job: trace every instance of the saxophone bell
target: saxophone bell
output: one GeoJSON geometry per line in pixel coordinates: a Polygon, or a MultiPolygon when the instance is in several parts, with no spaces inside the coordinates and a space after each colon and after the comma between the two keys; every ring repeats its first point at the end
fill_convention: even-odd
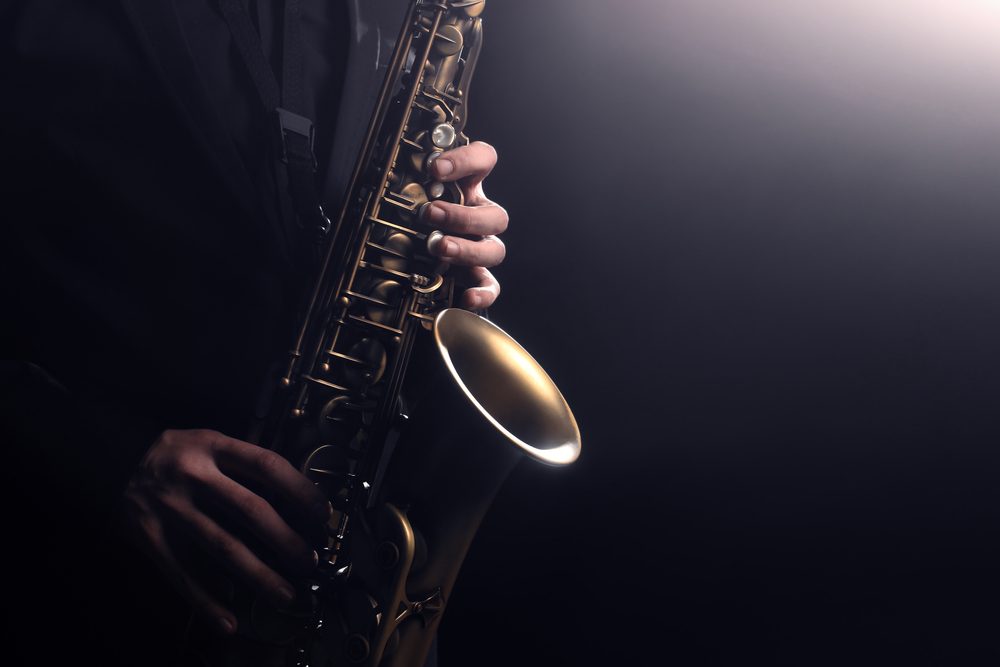
{"type": "MultiPolygon", "coordinates": [[[[363,623],[344,635],[341,622],[324,623],[326,646],[340,649],[357,664],[403,667],[428,651],[463,560],[478,527],[497,491],[516,464],[525,457],[556,467],[575,462],[581,450],[579,428],[562,394],[535,360],[499,327],[465,310],[447,309],[435,316],[433,336],[443,369],[411,416],[394,449],[376,497],[369,532],[357,536],[351,546],[354,580],[368,590],[389,590],[393,593],[371,607],[370,632],[363,632],[363,623]],[[381,662],[367,659],[380,655],[381,662]]],[[[348,595],[353,610],[339,609],[341,618],[361,605],[348,595]]]]}

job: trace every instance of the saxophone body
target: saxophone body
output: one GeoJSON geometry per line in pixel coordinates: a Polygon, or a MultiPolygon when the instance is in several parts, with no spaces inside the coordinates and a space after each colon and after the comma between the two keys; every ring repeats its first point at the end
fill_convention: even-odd
{"type": "Polygon", "coordinates": [[[323,490],[336,510],[320,540],[320,563],[313,576],[298,580],[297,602],[292,610],[277,610],[248,592],[231,594],[238,616],[238,636],[225,647],[224,664],[422,666],[468,546],[495,493],[516,463],[526,457],[556,466],[571,463],[580,453],[579,430],[566,401],[539,365],[503,331],[476,314],[450,308],[455,286],[429,248],[438,233],[420,224],[420,208],[437,198],[463,204],[461,188],[433,180],[426,167],[443,151],[469,143],[464,133],[469,85],[482,41],[482,0],[434,2],[412,0],[341,208],[331,229],[287,359],[281,364],[271,396],[258,407],[258,420],[248,439],[282,454],[323,490]]]}

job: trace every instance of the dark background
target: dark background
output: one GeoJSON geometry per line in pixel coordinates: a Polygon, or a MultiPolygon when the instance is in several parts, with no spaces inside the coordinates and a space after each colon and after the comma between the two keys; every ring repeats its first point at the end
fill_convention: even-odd
{"type": "Polygon", "coordinates": [[[486,42],[472,90],[469,134],[499,147],[500,159],[486,192],[509,210],[508,259],[497,271],[504,293],[490,315],[540,361],[561,388],[581,424],[582,459],[562,471],[522,463],[500,493],[471,550],[440,630],[442,665],[996,664],[1000,659],[1000,583],[995,573],[1000,547],[1000,410],[1000,8],[990,1],[867,0],[632,0],[493,0],[484,13],[486,42]]]}

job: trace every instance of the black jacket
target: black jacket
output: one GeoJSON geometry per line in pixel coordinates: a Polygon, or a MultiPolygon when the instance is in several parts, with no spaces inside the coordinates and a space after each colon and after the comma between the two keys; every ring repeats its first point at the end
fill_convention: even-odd
{"type": "MultiPolygon", "coordinates": [[[[303,279],[294,227],[283,214],[281,186],[267,179],[273,168],[238,150],[229,119],[215,105],[183,32],[176,8],[183,0],[14,0],[0,8],[0,203],[4,212],[0,248],[0,427],[3,437],[5,560],[33,588],[15,632],[20,643],[35,635],[92,643],[102,618],[139,597],[113,569],[135,565],[142,586],[158,587],[128,549],[104,547],[117,499],[137,461],[163,428],[212,428],[240,438],[245,429],[267,367],[286,345],[303,279]]],[[[350,45],[336,124],[327,121],[330,159],[321,188],[328,211],[337,209],[406,2],[346,3],[350,45]]],[[[269,142],[269,123],[248,76],[234,87],[249,110],[247,131],[269,142]]],[[[153,611],[126,612],[131,621],[153,611]]]]}

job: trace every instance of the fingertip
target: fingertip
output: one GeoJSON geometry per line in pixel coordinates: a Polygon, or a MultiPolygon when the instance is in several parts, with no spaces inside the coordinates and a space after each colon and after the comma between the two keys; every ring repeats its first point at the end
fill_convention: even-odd
{"type": "Polygon", "coordinates": [[[236,623],[235,619],[232,620],[224,616],[222,616],[217,619],[216,627],[224,635],[230,635],[234,633],[236,629],[236,623]]]}
{"type": "Polygon", "coordinates": [[[316,569],[319,563],[318,553],[314,550],[301,559],[300,564],[300,570],[305,573],[308,573],[316,569]]]}
{"type": "Polygon", "coordinates": [[[315,504],[312,510],[313,518],[319,523],[327,523],[332,518],[333,512],[332,504],[328,501],[322,501],[315,504]]]}

